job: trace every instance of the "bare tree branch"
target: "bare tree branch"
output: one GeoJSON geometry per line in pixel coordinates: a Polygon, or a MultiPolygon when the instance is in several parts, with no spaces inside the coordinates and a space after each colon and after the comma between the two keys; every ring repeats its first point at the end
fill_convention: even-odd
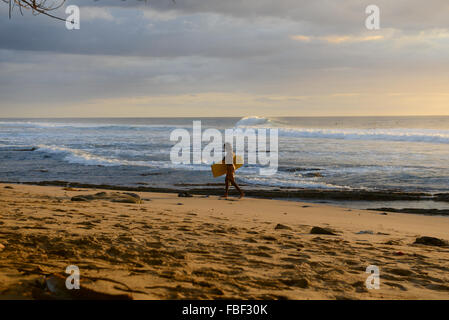
{"type": "Polygon", "coordinates": [[[31,10],[32,14],[36,15],[41,14],[63,21],[65,21],[65,19],[56,16],[48,12],[56,10],[62,7],[66,0],[58,0],[51,4],[47,4],[47,0],[1,0],[9,5],[9,18],[11,19],[12,12],[16,6],[18,7],[21,14],[23,15],[22,9],[31,10]]]}
{"type": "MultiPolygon", "coordinates": [[[[48,12],[56,10],[62,7],[67,0],[55,0],[50,4],[47,5],[47,0],[0,0],[1,1],[9,5],[9,17],[11,20],[12,13],[15,7],[18,7],[21,14],[23,15],[23,9],[30,10],[34,16],[35,15],[42,14],[50,17],[56,19],[63,21],[66,21],[66,19],[58,17],[48,12]]],[[[175,4],[176,4],[176,0],[170,0],[175,4]]],[[[138,0],[143,1],[147,4],[147,0],[138,0]]],[[[123,0],[121,1],[127,1],[123,0]]]]}

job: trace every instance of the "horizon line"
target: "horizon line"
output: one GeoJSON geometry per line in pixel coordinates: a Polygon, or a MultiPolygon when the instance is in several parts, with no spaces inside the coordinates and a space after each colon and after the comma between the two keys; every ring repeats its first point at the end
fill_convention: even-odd
{"type": "Polygon", "coordinates": [[[0,119],[127,119],[150,118],[193,118],[241,118],[250,117],[273,118],[347,118],[352,117],[350,118],[360,117],[358,118],[367,117],[449,117],[449,114],[445,115],[440,115],[436,114],[434,115],[341,115],[319,116],[300,116],[296,115],[288,116],[261,116],[255,115],[233,116],[107,116],[103,117],[95,116],[83,116],[79,117],[75,116],[51,117],[47,117],[43,116],[39,117],[0,117],[0,119]]]}

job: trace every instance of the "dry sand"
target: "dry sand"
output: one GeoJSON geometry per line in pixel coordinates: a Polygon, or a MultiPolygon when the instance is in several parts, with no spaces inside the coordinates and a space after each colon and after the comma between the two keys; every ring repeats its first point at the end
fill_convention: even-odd
{"type": "Polygon", "coordinates": [[[138,193],[145,201],[141,204],[116,203],[102,200],[83,202],[71,202],[72,195],[93,194],[102,191],[82,189],[67,191],[62,188],[3,184],[0,188],[0,298],[38,298],[47,292],[45,279],[49,279],[49,275],[63,273],[68,265],[79,266],[81,274],[81,287],[109,294],[128,294],[135,299],[420,299],[449,299],[449,248],[412,244],[417,236],[430,236],[449,240],[449,218],[445,217],[373,212],[306,203],[245,198],[241,200],[222,200],[217,197],[195,196],[191,198],[179,198],[176,194],[138,193]],[[366,289],[365,282],[368,275],[365,271],[368,265],[377,265],[380,269],[380,289],[366,289]],[[327,227],[337,230],[337,235],[315,235],[309,233],[313,226],[327,227]],[[368,229],[375,234],[355,234],[368,229]],[[276,229],[278,223],[286,227],[276,229]]]}

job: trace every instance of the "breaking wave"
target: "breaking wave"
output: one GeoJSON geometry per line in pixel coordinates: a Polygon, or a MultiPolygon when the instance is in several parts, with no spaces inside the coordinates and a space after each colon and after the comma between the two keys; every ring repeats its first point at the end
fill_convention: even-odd
{"type": "Polygon", "coordinates": [[[258,126],[259,125],[268,124],[271,122],[270,119],[264,117],[254,116],[247,116],[249,117],[244,117],[237,122],[235,126],[238,127],[258,126]]]}
{"type": "Polygon", "coordinates": [[[91,166],[135,166],[148,167],[158,169],[173,169],[196,170],[203,171],[210,170],[210,166],[206,164],[174,164],[169,161],[152,160],[144,161],[136,161],[103,157],[105,156],[96,155],[84,150],[75,149],[64,147],[55,146],[39,145],[38,150],[46,153],[63,155],[64,156],[63,160],[69,163],[91,166]]]}
{"type": "Polygon", "coordinates": [[[438,143],[449,144],[449,130],[419,129],[308,129],[284,128],[279,130],[279,135],[287,137],[308,138],[355,140],[370,140],[393,141],[415,142],[438,143]]]}

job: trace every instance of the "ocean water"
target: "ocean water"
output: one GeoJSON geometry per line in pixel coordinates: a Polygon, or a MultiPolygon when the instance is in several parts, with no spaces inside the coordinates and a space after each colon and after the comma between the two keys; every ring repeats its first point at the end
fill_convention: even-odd
{"type": "Polygon", "coordinates": [[[352,117],[306,118],[292,117],[276,118],[256,117],[234,118],[155,118],[25,119],[0,119],[0,181],[17,182],[29,182],[58,180],[83,183],[131,186],[171,187],[223,183],[223,178],[213,179],[208,164],[193,165],[173,164],[170,160],[170,150],[175,142],[170,141],[170,132],[177,128],[192,129],[192,120],[201,120],[203,129],[216,128],[222,131],[228,128],[277,128],[279,132],[279,170],[274,176],[262,176],[258,174],[257,165],[246,165],[238,171],[237,180],[252,188],[277,188],[281,187],[348,190],[353,189],[440,192],[449,192],[449,116],[436,117],[352,117]],[[23,151],[34,147],[35,151],[23,151]]]}

